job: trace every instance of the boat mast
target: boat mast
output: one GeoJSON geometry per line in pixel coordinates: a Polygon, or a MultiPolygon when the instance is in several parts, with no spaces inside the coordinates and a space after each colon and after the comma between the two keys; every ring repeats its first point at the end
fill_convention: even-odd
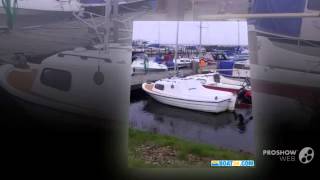
{"type": "Polygon", "coordinates": [[[113,4],[111,4],[113,0],[109,0],[105,1],[105,24],[104,41],[104,50],[106,54],[108,54],[109,40],[110,27],[111,19],[110,15],[111,13],[111,5],[113,4]]]}
{"type": "Polygon", "coordinates": [[[16,16],[17,0],[2,0],[2,5],[5,12],[6,17],[6,21],[7,27],[5,27],[9,30],[12,30],[14,25],[14,23],[16,16]]]}
{"type": "Polygon", "coordinates": [[[174,64],[175,74],[177,74],[177,69],[178,71],[177,64],[178,53],[179,47],[178,43],[179,39],[179,21],[177,21],[176,40],[175,54],[174,58],[175,60],[174,64]]]}
{"type": "Polygon", "coordinates": [[[199,39],[200,43],[200,48],[199,46],[200,50],[199,55],[202,55],[202,27],[203,29],[202,25],[202,21],[200,21],[200,41],[199,39]]]}
{"type": "Polygon", "coordinates": [[[240,49],[240,27],[239,20],[237,20],[238,30],[238,53],[240,49]]]}
{"type": "Polygon", "coordinates": [[[159,44],[158,49],[158,54],[159,56],[161,52],[160,47],[160,21],[158,21],[158,46],[159,44]]]}

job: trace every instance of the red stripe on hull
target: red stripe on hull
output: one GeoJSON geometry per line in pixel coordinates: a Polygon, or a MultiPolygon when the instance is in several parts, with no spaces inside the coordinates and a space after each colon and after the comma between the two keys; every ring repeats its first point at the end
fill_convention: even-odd
{"type": "MultiPolygon", "coordinates": [[[[210,89],[223,91],[230,92],[236,94],[238,94],[240,90],[228,88],[219,87],[211,85],[202,85],[206,88],[210,89]]],[[[243,103],[241,102],[236,104],[236,108],[251,108],[252,106],[251,104],[243,103]]],[[[250,91],[249,91],[250,93],[252,92],[250,91]]]]}
{"type": "Polygon", "coordinates": [[[212,85],[202,85],[206,88],[216,90],[225,91],[230,92],[236,94],[240,91],[236,89],[227,88],[219,87],[212,85]]]}

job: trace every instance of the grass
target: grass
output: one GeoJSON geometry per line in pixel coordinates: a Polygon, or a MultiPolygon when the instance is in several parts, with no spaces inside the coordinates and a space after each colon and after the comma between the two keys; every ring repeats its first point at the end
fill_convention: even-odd
{"type": "Polygon", "coordinates": [[[195,143],[179,139],[174,137],[156,134],[148,132],[138,131],[140,130],[129,129],[129,142],[128,151],[129,149],[128,159],[129,167],[140,168],[165,167],[210,167],[210,160],[241,160],[254,159],[253,155],[248,153],[240,152],[218,148],[210,145],[195,143]]]}

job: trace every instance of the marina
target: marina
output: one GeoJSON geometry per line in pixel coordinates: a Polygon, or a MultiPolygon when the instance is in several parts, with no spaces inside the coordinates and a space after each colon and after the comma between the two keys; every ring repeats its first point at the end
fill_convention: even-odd
{"type": "MultiPolygon", "coordinates": [[[[131,42],[130,31],[134,34],[136,30],[128,28],[132,22],[122,21],[123,17],[119,17],[120,22],[114,28],[127,28],[114,33],[114,29],[102,30],[108,27],[103,16],[92,12],[76,13],[72,9],[53,10],[60,11],[54,19],[55,13],[47,9],[42,10],[32,9],[27,14],[19,15],[13,29],[5,29],[1,32],[0,59],[1,63],[0,70],[0,83],[3,94],[16,101],[18,107],[24,109],[37,119],[50,114],[50,119],[63,115],[74,120],[79,118],[79,122],[84,121],[86,125],[88,117],[92,117],[97,124],[93,126],[99,126],[100,119],[110,116],[114,119],[125,119],[125,114],[117,114],[123,103],[131,99],[128,114],[130,128],[176,137],[198,143],[202,143],[239,152],[254,153],[252,116],[250,107],[237,109],[240,101],[237,97],[242,86],[236,87],[236,91],[225,90],[225,81],[214,82],[214,76],[208,76],[205,83],[201,78],[208,73],[222,73],[226,71],[232,74],[234,66],[224,66],[222,62],[233,62],[232,55],[242,52],[246,45],[232,45],[226,46],[189,44],[179,44],[176,37],[176,44],[151,44],[143,39],[140,43],[136,41],[131,42]],[[124,94],[114,103],[111,99],[119,94],[124,94]],[[223,48],[228,48],[231,59],[227,57],[223,48]],[[163,85],[166,91],[158,91],[159,83],[163,85]],[[187,134],[181,132],[187,126],[191,127],[187,134]],[[131,88],[127,91],[125,87],[129,84],[131,88]],[[228,139],[220,138],[227,135],[228,139]],[[115,79],[109,79],[112,75],[115,79]]],[[[87,4],[83,7],[91,7],[102,6],[101,4],[87,4]]],[[[102,4],[106,12],[111,11],[106,4],[102,4]]],[[[111,17],[117,16],[112,12],[111,17]]],[[[5,20],[0,23],[5,24],[5,20]]]]}
{"type": "MultiPolygon", "coordinates": [[[[319,57],[319,30],[320,4],[312,0],[296,0],[290,8],[284,4],[293,2],[285,0],[278,4],[275,0],[229,1],[207,0],[195,1],[166,0],[162,1],[150,0],[78,0],[64,1],[46,0],[47,4],[40,3],[33,6],[36,0],[24,1],[13,1],[7,0],[0,2],[0,102],[3,113],[11,118],[20,118],[28,117],[34,120],[30,126],[37,127],[37,122],[44,119],[39,128],[47,119],[50,125],[57,119],[57,129],[64,129],[64,120],[71,127],[78,123],[100,129],[128,124],[129,132],[141,131],[147,136],[157,135],[177,138],[183,141],[207,145],[212,149],[218,149],[224,152],[231,151],[239,155],[246,152],[251,157],[256,154],[255,131],[258,124],[261,131],[259,135],[271,132],[269,120],[279,118],[279,124],[284,124],[282,128],[290,127],[291,119],[316,119],[318,111],[320,86],[316,82],[320,80],[319,57]],[[174,6],[183,6],[180,10],[174,6]]],[[[18,124],[29,127],[28,122],[12,121],[14,127],[18,124]]],[[[131,155],[140,150],[128,146],[131,155]]],[[[148,141],[141,146],[148,146],[148,141]]],[[[298,125],[304,121],[297,121],[298,125]]],[[[155,146],[160,149],[165,147],[155,146]]],[[[10,125],[10,119],[6,123],[10,125]]]]}

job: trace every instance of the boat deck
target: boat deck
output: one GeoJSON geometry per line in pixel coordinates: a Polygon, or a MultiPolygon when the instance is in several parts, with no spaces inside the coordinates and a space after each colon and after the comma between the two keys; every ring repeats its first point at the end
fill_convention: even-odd
{"type": "MultiPolygon", "coordinates": [[[[146,82],[153,82],[162,79],[174,76],[174,71],[172,70],[168,70],[170,71],[156,72],[149,72],[146,74],[143,73],[135,74],[132,76],[131,77],[131,90],[135,90],[140,89],[142,84],[146,82]]],[[[194,68],[184,68],[179,70],[180,73],[179,74],[183,76],[187,76],[197,74],[196,69],[194,68]]],[[[217,69],[216,68],[216,65],[210,65],[205,68],[204,72],[217,69]]]]}
{"type": "MultiPolygon", "coordinates": [[[[140,74],[135,74],[132,76],[131,77],[131,90],[134,90],[141,89],[142,84],[146,82],[153,82],[162,79],[166,78],[171,77],[174,75],[174,71],[170,70],[171,71],[155,72],[149,72],[146,74],[142,73],[144,74],[138,73],[140,74]]],[[[181,74],[185,76],[194,74],[194,71],[191,69],[183,69],[179,71],[181,72],[181,74]]]]}

